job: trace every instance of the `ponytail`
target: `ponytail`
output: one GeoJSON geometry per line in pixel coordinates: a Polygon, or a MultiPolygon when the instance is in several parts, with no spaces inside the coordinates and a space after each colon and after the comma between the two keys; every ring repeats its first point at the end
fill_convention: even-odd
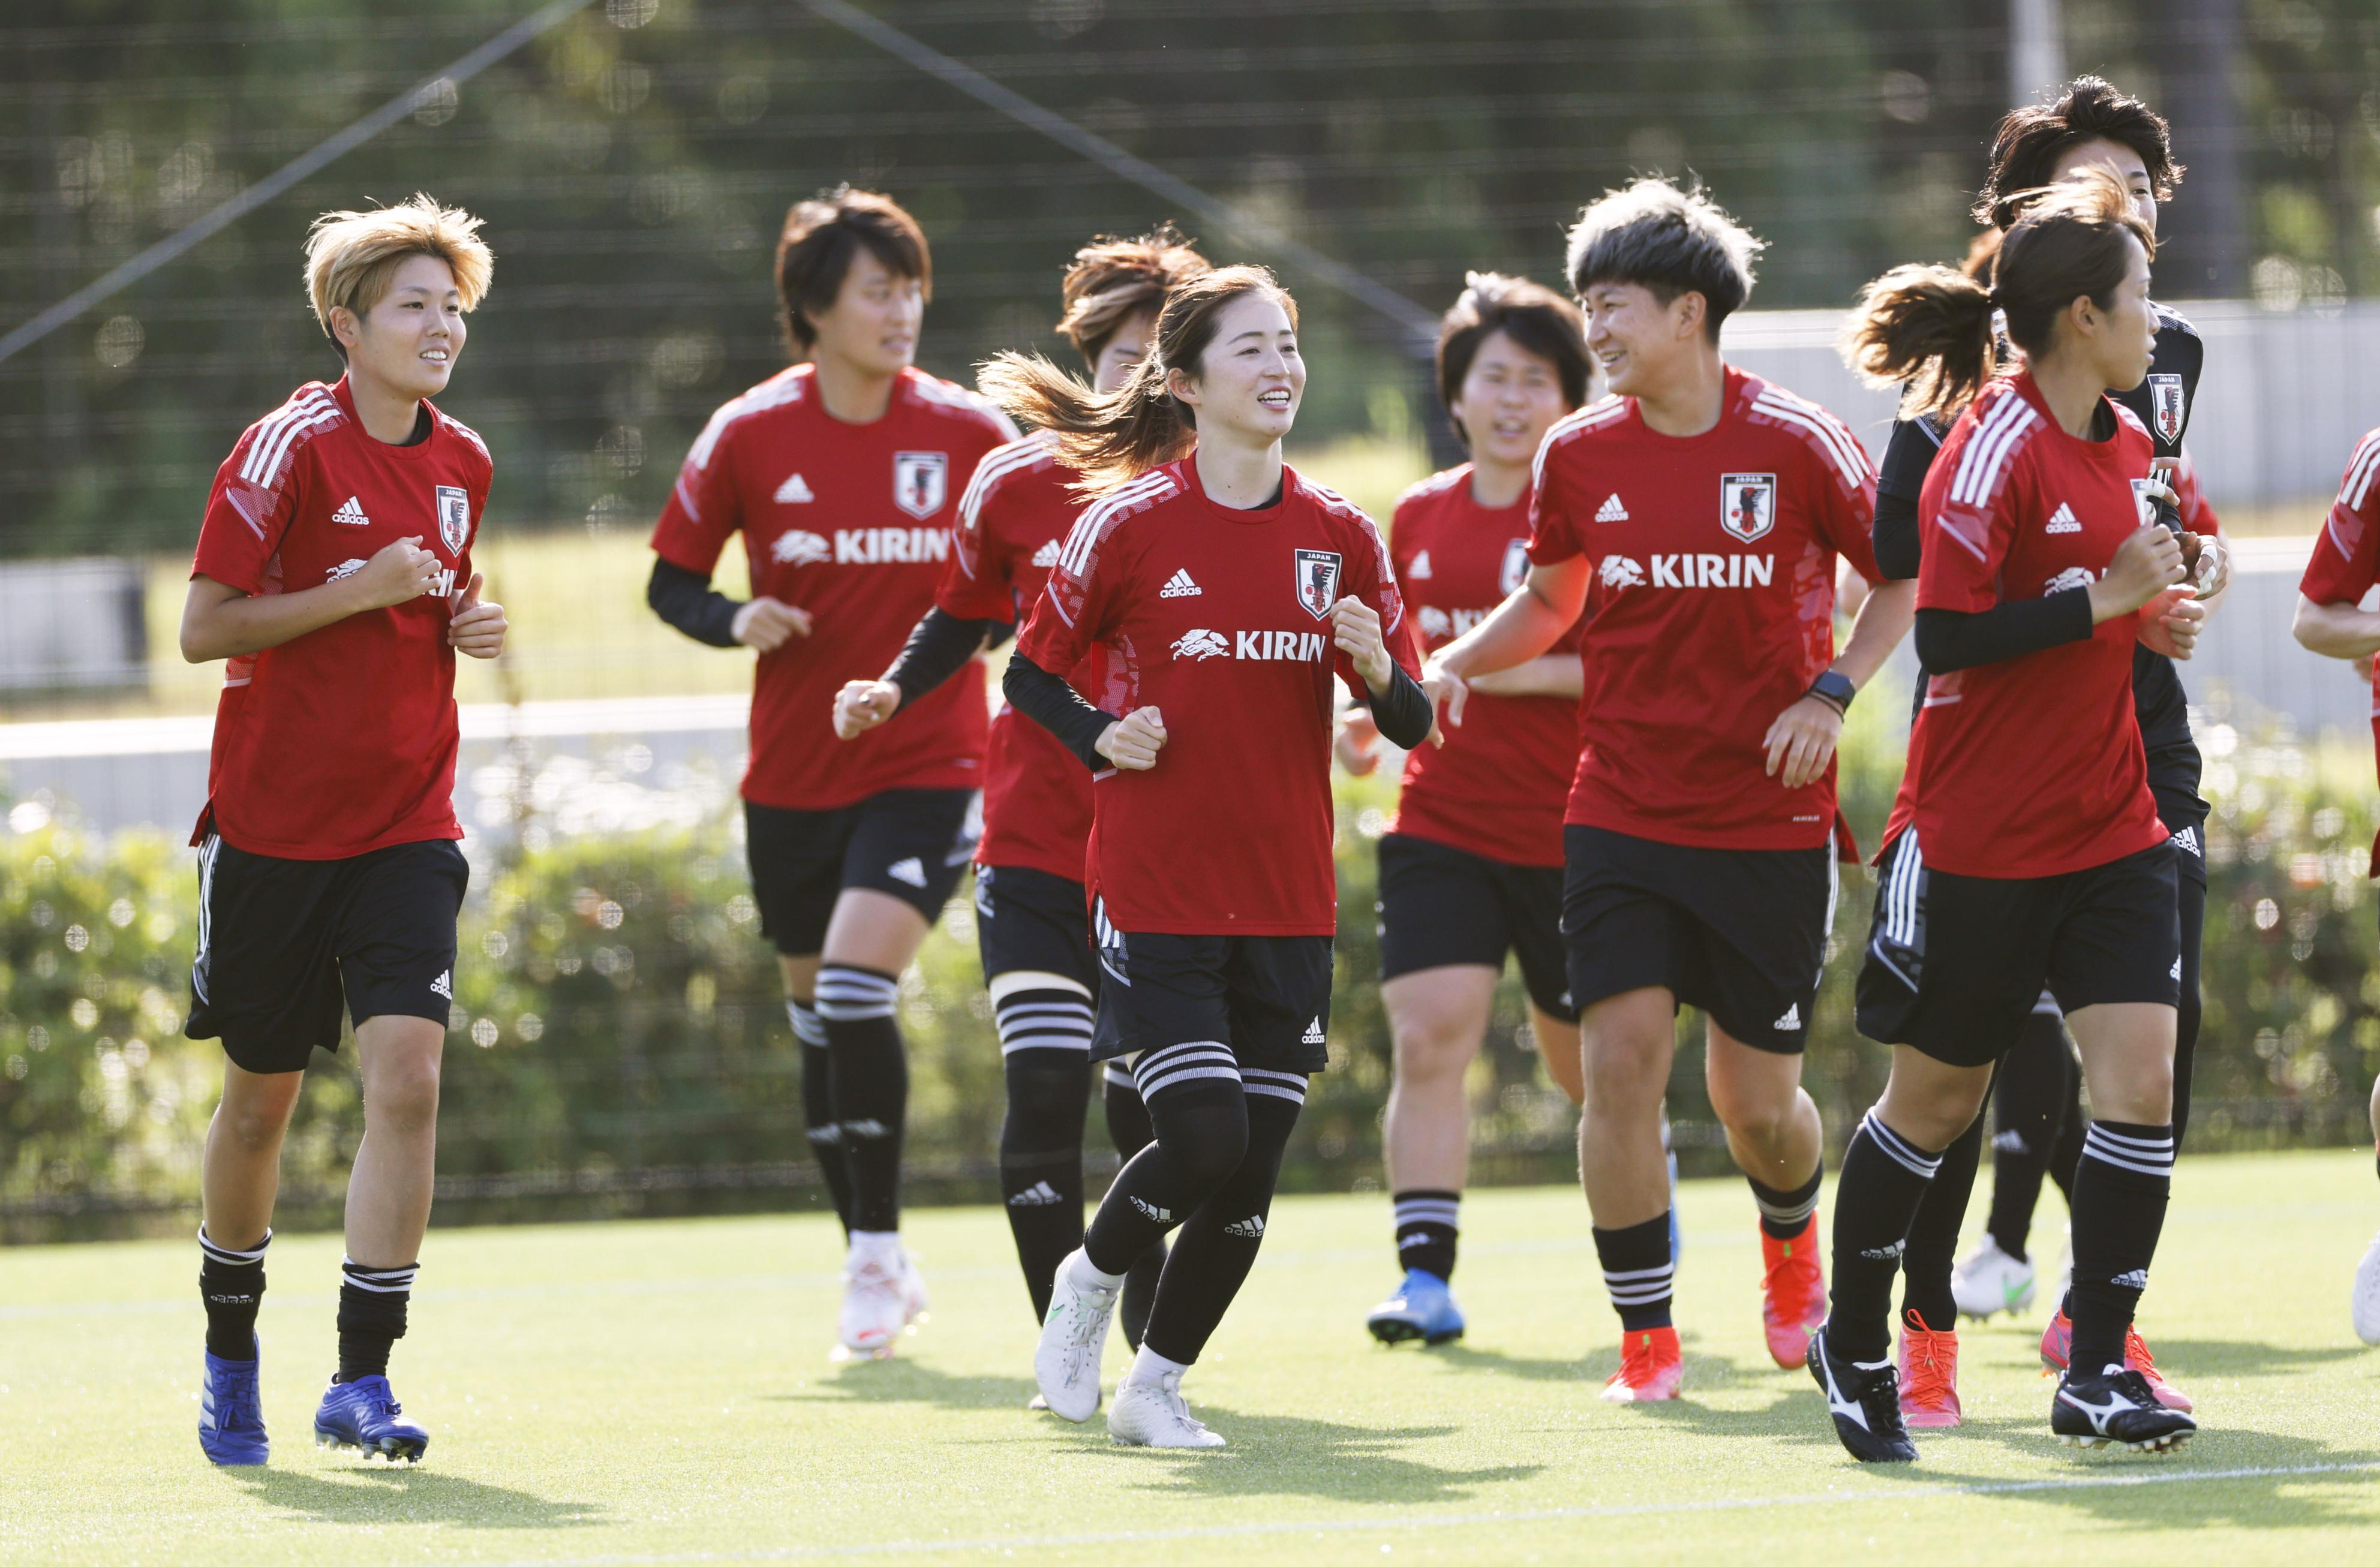
{"type": "Polygon", "coordinates": [[[1992,295],[1984,285],[1958,271],[1937,265],[1904,265],[1870,282],[1841,341],[1841,353],[1852,368],[1872,385],[1906,384],[1900,417],[1952,418],[1976,396],[1996,368],[1992,295]]]}

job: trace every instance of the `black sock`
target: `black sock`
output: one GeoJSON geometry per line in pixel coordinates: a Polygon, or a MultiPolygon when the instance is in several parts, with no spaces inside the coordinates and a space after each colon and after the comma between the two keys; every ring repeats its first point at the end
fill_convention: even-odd
{"type": "Polygon", "coordinates": [[[273,1235],[270,1228],[251,1249],[237,1250],[221,1246],[210,1238],[202,1223],[199,1235],[202,1257],[200,1284],[207,1320],[206,1351],[221,1359],[249,1361],[257,1357],[255,1325],[265,1283],[263,1259],[273,1235]]]}
{"type": "Polygon", "coordinates": [[[1106,1272],[1123,1275],[1142,1254],[1182,1223],[1238,1170],[1247,1148],[1248,1124],[1245,1092],[1229,1047],[1209,1041],[1162,1046],[1141,1053],[1133,1073],[1150,1116],[1155,1138],[1124,1165],[1101,1200],[1082,1243],[1091,1265],[1106,1272]]]}
{"type": "Polygon", "coordinates": [[[1979,1112],[1966,1131],[1945,1150],[1912,1217],[1901,1260],[1903,1310],[1916,1312],[1922,1326],[1933,1331],[1952,1331],[1957,1327],[1957,1309],[1951,1283],[1957,1244],[1979,1167],[1984,1136],[1983,1115],[1979,1112]]]}
{"type": "Polygon", "coordinates": [[[1411,1188],[1393,1194],[1394,1238],[1401,1268],[1420,1269],[1450,1282],[1457,1254],[1461,1192],[1442,1189],[1411,1188]]]}
{"type": "Polygon", "coordinates": [[[1825,1330],[1830,1349],[1837,1357],[1869,1366],[1888,1358],[1891,1289],[1912,1222],[1940,1162],[1940,1155],[1919,1149],[1885,1126],[1873,1108],[1863,1120],[1847,1148],[1838,1178],[1833,1221],[1830,1309],[1825,1330]]]}
{"type": "Polygon", "coordinates": [[[338,1383],[351,1382],[367,1376],[385,1375],[392,1344],[406,1332],[410,1291],[418,1272],[418,1262],[393,1268],[376,1268],[345,1258],[337,1318],[339,1354],[338,1383]]]}
{"type": "MultiPolygon", "coordinates": [[[[1111,1141],[1121,1159],[1127,1161],[1155,1139],[1148,1110],[1134,1085],[1130,1072],[1122,1061],[1109,1060],[1102,1072],[1103,1107],[1111,1141]]],[[[1141,1254],[1127,1271],[1118,1307],[1118,1323],[1131,1347],[1136,1351],[1142,1340],[1167,1255],[1167,1244],[1161,1236],[1141,1254]]]]}
{"type": "Polygon", "coordinates": [[[1245,1068],[1247,1134],[1245,1151],[1235,1172],[1184,1222],[1168,1258],[1146,1330],[1146,1341],[1151,1352],[1186,1366],[1194,1364],[1243,1284],[1260,1247],[1282,1155],[1302,1107],[1305,1075],[1245,1068]]]}
{"type": "Polygon", "coordinates": [[[817,1009],[827,1035],[832,1107],[847,1166],[851,1190],[848,1228],[854,1232],[890,1233],[899,1228],[900,1173],[908,1081],[905,1049],[894,1014],[899,986],[895,976],[848,965],[826,964],[819,970],[817,1009]]]}
{"type": "Polygon", "coordinates": [[[1818,1205],[1824,1172],[1822,1161],[1802,1185],[1790,1190],[1774,1189],[1747,1175],[1760,1217],[1760,1226],[1765,1234],[1781,1241],[1790,1241],[1803,1233],[1818,1205]]]}
{"type": "Polygon", "coordinates": [[[2057,1141],[2051,1149],[2047,1172],[2068,1204],[2070,1217],[2076,1176],[2087,1130],[2087,1122],[2082,1112],[2080,1096],[2080,1074],[2078,1065],[2072,1088],[2068,1095],[2057,1141]]]}
{"type": "Polygon", "coordinates": [[[840,1131],[832,1110],[831,1072],[825,1028],[812,1003],[788,999],[787,1011],[799,1051],[800,1082],[807,1140],[818,1161],[833,1207],[847,1235],[850,1229],[851,1186],[840,1131]]]}
{"type": "Polygon", "coordinates": [[[2084,1375],[2097,1375],[2105,1366],[2123,1362],[2124,1343],[2157,1245],[2168,1199],[2173,1154],[2172,1127],[2093,1121],[2076,1178],[2072,1282],[2069,1295],[2073,1324],[2070,1367],[2084,1375]]]}
{"type": "Polygon", "coordinates": [[[2062,1020],[2057,1014],[2037,1012],[2029,1016],[2003,1061],[1994,1093],[1994,1184],[1986,1230],[2002,1251],[2022,1261],[2029,1257],[2030,1232],[2043,1181],[2048,1172],[2067,1108],[2073,1102],[2076,1068],[2062,1020]]]}
{"type": "Polygon", "coordinates": [[[1666,1211],[1653,1219],[1617,1230],[1591,1229],[1606,1288],[1625,1333],[1672,1326],[1671,1307],[1675,1267],[1670,1246],[1670,1214],[1666,1211]]]}
{"type": "Polygon", "coordinates": [[[1058,1264],[1079,1245],[1083,1232],[1083,1131],[1089,1096],[1090,1070],[1084,1050],[1026,1048],[1004,1051],[1002,1065],[1008,1099],[999,1145],[999,1172],[1003,1205],[1038,1323],[1045,1318],[1058,1264]]]}
{"type": "Polygon", "coordinates": [[[2180,965],[2177,1016],[2176,1049],[2172,1078],[2171,1109],[2175,1153],[2179,1156],[2190,1118],[2194,1051],[2202,1026],[2200,982],[2203,932],[2207,890],[2204,883],[2192,878],[2186,866],[2180,880],[2180,965]]]}

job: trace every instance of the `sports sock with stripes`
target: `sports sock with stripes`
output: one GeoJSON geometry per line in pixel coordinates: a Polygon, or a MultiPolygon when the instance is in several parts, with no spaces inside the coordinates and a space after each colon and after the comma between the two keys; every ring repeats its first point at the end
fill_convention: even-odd
{"type": "Polygon", "coordinates": [[[2030,1014],[2002,1063],[1992,1099],[1994,1123],[1994,1183],[1986,1230],[2003,1252],[2021,1260],[2029,1257],[2030,1233],[2041,1189],[2058,1140],[2062,1120],[2074,1098],[2075,1064],[2061,1018],[2052,1012],[2030,1014]]]}
{"type": "Polygon", "coordinates": [[[1779,1240],[1791,1240],[1802,1233],[1818,1205],[1824,1172],[1822,1160],[1803,1184],[1790,1190],[1772,1188],[1747,1174],[1746,1178],[1759,1212],[1759,1226],[1766,1234],[1779,1240]]]}
{"type": "Polygon", "coordinates": [[[840,1132],[832,1109],[830,1066],[825,1028],[812,1003],[789,998],[786,1010],[797,1042],[806,1137],[818,1161],[832,1201],[847,1236],[850,1230],[850,1181],[840,1132]]]}
{"type": "Polygon", "coordinates": [[[2089,1126],[2076,1179],[2072,1281],[2069,1296],[2073,1325],[2070,1365],[2088,1375],[2123,1360],[2125,1341],[2157,1245],[2168,1201],[2174,1142],[2171,1125],[2146,1125],[2094,1120],[2089,1126]]]}
{"type": "Polygon", "coordinates": [[[1461,1192],[1444,1189],[1409,1188],[1393,1195],[1394,1237],[1400,1268],[1420,1269],[1450,1282],[1457,1255],[1461,1192]]]}
{"type": "Polygon", "coordinates": [[[1177,1233],[1152,1309],[1139,1352],[1186,1367],[1195,1363],[1245,1280],[1260,1248],[1284,1150],[1301,1110],[1306,1080],[1303,1075],[1245,1069],[1247,1131],[1245,1154],[1232,1172],[1190,1216],[1177,1233]]]}
{"type": "MultiPolygon", "coordinates": [[[[1121,1160],[1129,1160],[1155,1138],[1148,1111],[1135,1088],[1128,1067],[1121,1060],[1109,1060],[1102,1072],[1103,1107],[1111,1140],[1121,1160]]],[[[1139,1349],[1167,1254],[1167,1244],[1161,1236],[1146,1249],[1127,1271],[1118,1308],[1118,1324],[1132,1348],[1139,1349]]]]}
{"type": "Polygon", "coordinates": [[[1141,1052],[1134,1063],[1134,1075],[1151,1120],[1155,1138],[1120,1169],[1086,1232],[1083,1247],[1094,1266],[1123,1275],[1144,1252],[1181,1224],[1238,1170],[1248,1146],[1248,1113],[1240,1072],[1228,1047],[1208,1040],[1165,1046],[1141,1052]]]}
{"type": "Polygon", "coordinates": [[[856,966],[829,963],[818,971],[816,1006],[827,1037],[832,1111],[847,1166],[851,1191],[848,1225],[852,1231],[892,1232],[899,1229],[901,1160],[908,1084],[905,1047],[894,1015],[898,991],[897,977],[856,966]]]}
{"type": "Polygon", "coordinates": [[[1592,1233],[1605,1285],[1626,1333],[1670,1326],[1675,1266],[1671,1249],[1670,1215],[1667,1210],[1653,1219],[1619,1229],[1593,1228],[1592,1233]]]}
{"type": "Polygon", "coordinates": [[[1978,1172],[1985,1132],[1984,1116],[1980,1113],[1943,1153],[1934,1179],[1928,1184],[1910,1225],[1900,1266],[1903,1312],[1915,1311],[1926,1330],[1949,1332],[1957,1328],[1957,1307],[1951,1285],[1957,1245],[1978,1172]]]}
{"type": "Polygon", "coordinates": [[[1002,1064],[1008,1099],[999,1146],[999,1172],[1002,1202],[1038,1321],[1045,1317],[1057,1264],[1080,1244],[1083,1232],[1083,1131],[1089,1096],[1090,1071],[1085,1051],[1058,1049],[1022,1049],[1005,1052],[1002,1064]]]}
{"type": "Polygon", "coordinates": [[[368,1266],[350,1257],[344,1259],[337,1319],[339,1367],[335,1381],[347,1383],[371,1375],[385,1375],[392,1344],[406,1332],[410,1291],[419,1269],[418,1262],[389,1268],[368,1266]]]}
{"type": "Polygon", "coordinates": [[[256,1359],[255,1326],[265,1284],[264,1257],[273,1235],[269,1227],[253,1247],[243,1249],[222,1246],[211,1238],[202,1223],[198,1234],[202,1255],[200,1284],[207,1319],[206,1351],[221,1359],[245,1361],[256,1359]]]}
{"type": "Polygon", "coordinates": [[[1888,1357],[1891,1291],[1910,1227],[1940,1162],[1940,1155],[1920,1149],[1885,1125],[1872,1108],[1853,1135],[1839,1172],[1833,1218],[1829,1312],[1826,1330],[1829,1347],[1837,1356],[1867,1366],[1888,1357]]]}

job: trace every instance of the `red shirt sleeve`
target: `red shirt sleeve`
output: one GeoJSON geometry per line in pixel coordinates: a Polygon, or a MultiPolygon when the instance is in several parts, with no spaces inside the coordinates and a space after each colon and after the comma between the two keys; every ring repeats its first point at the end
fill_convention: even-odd
{"type": "Polygon", "coordinates": [[[2030,448],[2005,462],[1981,502],[1955,501],[1949,495],[1963,450],[1978,427],[1973,407],[1961,419],[1930,470],[1918,509],[1923,540],[1917,607],[1971,613],[1985,611],[1999,602],[1998,572],[2013,537],[2019,509],[2015,498],[2029,485],[2030,448]]]}
{"type": "Polygon", "coordinates": [[[243,472],[261,429],[261,422],[247,431],[219,469],[203,516],[191,574],[203,576],[250,595],[264,591],[267,570],[297,513],[301,489],[313,466],[305,447],[285,467],[277,487],[262,487],[243,472]]]}
{"type": "Polygon", "coordinates": [[[2204,494],[2194,466],[2186,451],[2179,460],[2173,480],[2179,502],[2178,509],[2185,527],[2191,531],[2204,535],[2216,535],[2221,532],[2220,519],[2204,494]]]}
{"type": "Polygon", "coordinates": [[[1541,447],[1536,461],[1529,515],[1531,535],[1525,551],[1532,565],[1551,565],[1584,553],[1571,521],[1562,468],[1552,449],[1549,443],[1541,447]]]}
{"type": "Polygon", "coordinates": [[[2380,577],[2380,480],[2375,480],[2375,469],[2380,469],[2380,430],[2374,430],[2360,442],[2348,468],[2345,480],[2318,537],[2300,586],[2304,598],[2317,604],[2357,603],[2380,577]]]}
{"type": "Polygon", "coordinates": [[[1847,428],[1831,421],[1831,432],[1840,443],[1841,461],[1828,460],[1812,453],[1813,480],[1818,499],[1814,515],[1819,531],[1828,543],[1872,585],[1882,580],[1883,574],[1874,555],[1873,536],[1877,484],[1876,471],[1863,445],[1847,428]]]}
{"type": "Polygon", "coordinates": [[[709,577],[727,541],[741,526],[740,496],[734,481],[730,449],[733,431],[723,407],[690,449],[652,536],[651,549],[672,564],[709,577]]]}
{"type": "Polygon", "coordinates": [[[1043,670],[1062,675],[1075,669],[1092,647],[1103,639],[1122,604],[1129,573],[1108,507],[1096,505],[1078,518],[1062,548],[1060,559],[1017,638],[1017,651],[1043,670]]]}
{"type": "Polygon", "coordinates": [[[936,590],[935,606],[957,619],[1010,621],[1019,613],[1012,577],[1013,555],[1009,543],[1018,486],[1004,483],[1005,474],[985,474],[979,460],[977,474],[963,493],[953,530],[953,551],[936,590]]]}
{"type": "MultiPolygon", "coordinates": [[[[1383,638],[1394,662],[1417,677],[1420,670],[1412,627],[1407,618],[1386,541],[1367,516],[1359,516],[1352,523],[1356,536],[1349,541],[1345,591],[1371,608],[1380,618],[1383,638]]],[[[1334,670],[1352,691],[1369,691],[1348,655],[1333,648],[1334,670]]]]}

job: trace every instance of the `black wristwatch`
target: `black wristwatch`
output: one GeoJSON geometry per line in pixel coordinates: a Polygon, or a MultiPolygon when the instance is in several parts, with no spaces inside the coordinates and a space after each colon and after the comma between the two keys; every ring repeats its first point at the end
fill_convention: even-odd
{"type": "Polygon", "coordinates": [[[1814,681],[1805,694],[1820,698],[1837,708],[1840,713],[1847,714],[1848,709],[1857,693],[1857,687],[1849,678],[1838,671],[1829,668],[1814,681]]]}

